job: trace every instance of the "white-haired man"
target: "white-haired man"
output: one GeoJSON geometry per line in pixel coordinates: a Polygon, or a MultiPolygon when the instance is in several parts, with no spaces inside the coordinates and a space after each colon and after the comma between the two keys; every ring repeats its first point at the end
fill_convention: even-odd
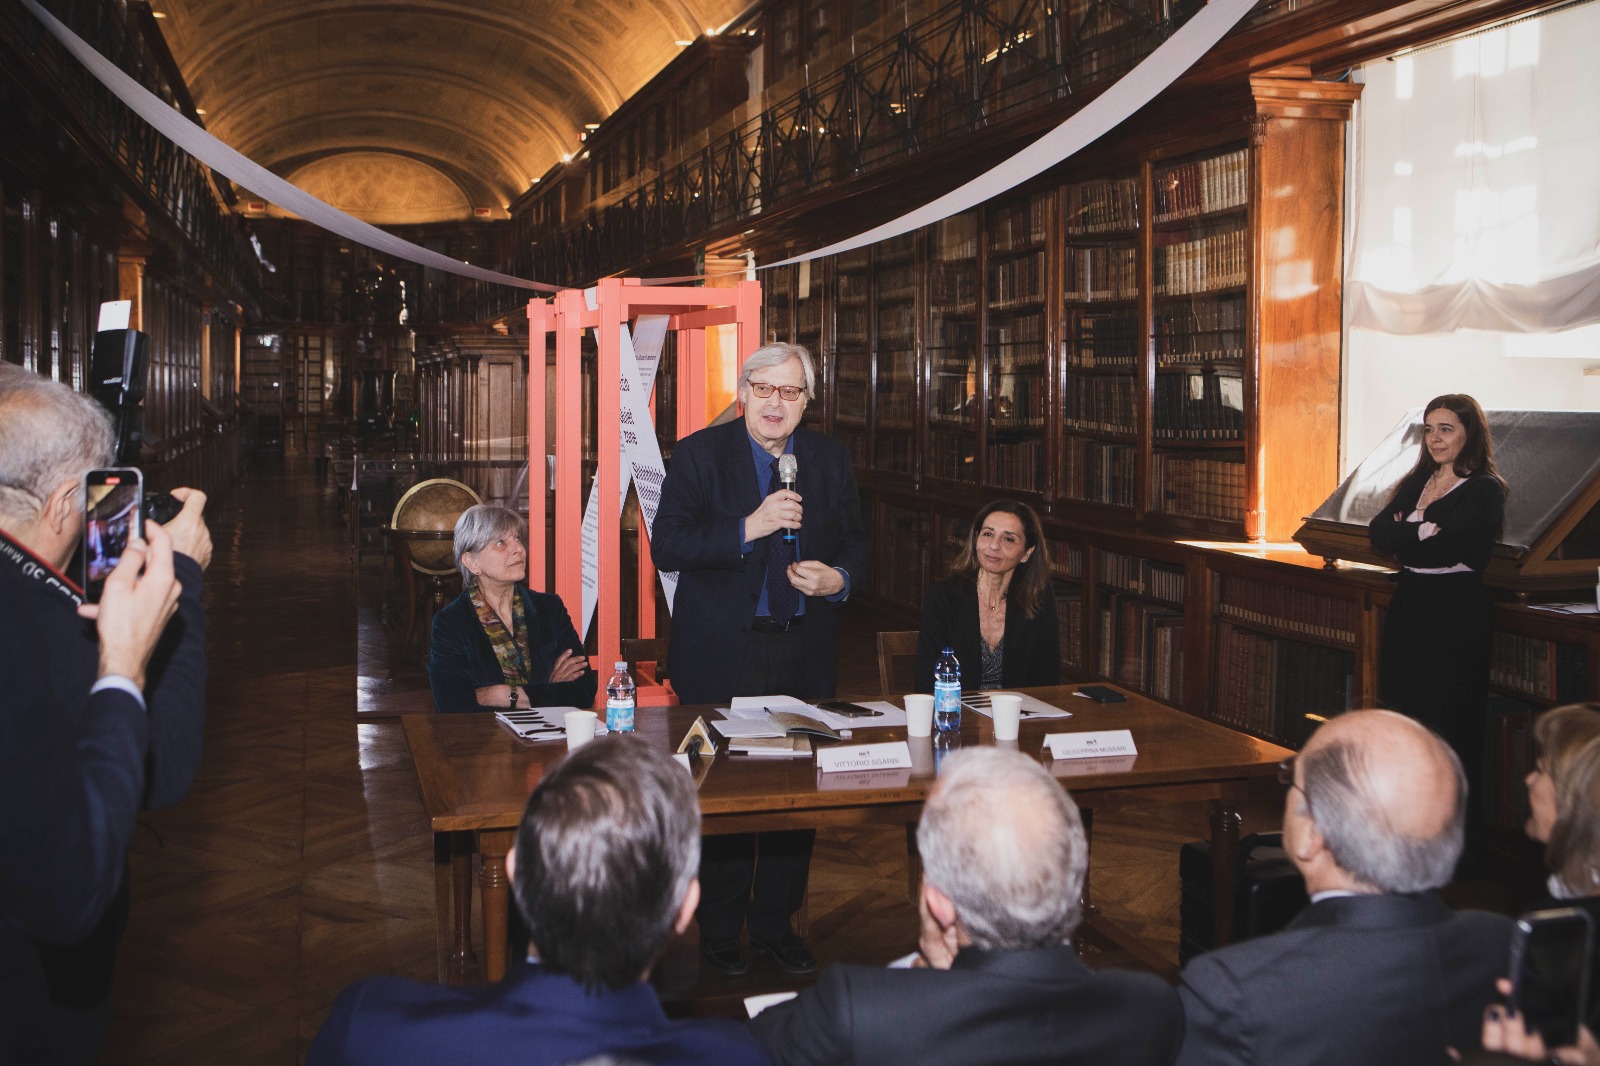
{"type": "Polygon", "coordinates": [[[825,1063],[870,1066],[1008,1063],[1163,1065],[1172,1061],[1182,1035],[1182,1017],[1174,990],[1153,975],[1111,970],[1093,972],[1078,957],[1069,940],[1081,918],[1081,895],[1087,867],[1087,846],[1077,806],[1033,758],[991,747],[959,751],[949,758],[921,817],[917,835],[924,871],[921,893],[921,965],[907,970],[836,964],[824,972],[814,988],[757,1016],[750,1025],[778,1066],[825,1063]]]}
{"type": "MultiPolygon", "coordinates": [[[[181,588],[175,617],[162,616],[160,639],[138,681],[145,708],[137,727],[138,774],[125,780],[119,801],[93,803],[93,829],[40,842],[55,808],[45,791],[36,791],[24,806],[30,812],[7,837],[10,857],[44,854],[53,844],[64,861],[22,863],[18,882],[5,877],[0,903],[31,898],[72,911],[52,921],[0,919],[0,1030],[15,1031],[19,1046],[47,1047],[52,1063],[92,1063],[99,1052],[109,1018],[106,1004],[117,947],[127,918],[130,896],[124,870],[128,836],[134,823],[120,802],[131,798],[133,811],[171,806],[186,793],[199,766],[204,723],[206,671],[202,571],[211,556],[211,541],[202,516],[205,494],[178,488],[185,507],[161,532],[151,531],[150,549],[181,588]],[[104,867],[91,879],[74,872],[84,859],[83,840],[95,842],[104,867]]],[[[0,610],[0,645],[8,659],[3,704],[12,728],[39,730],[46,722],[28,721],[30,704],[48,698],[61,727],[87,738],[103,720],[90,689],[105,671],[105,616],[96,627],[80,609],[84,595],[66,571],[83,530],[84,473],[110,464],[115,453],[111,419],[93,399],[52,379],[0,362],[0,567],[6,579],[0,610]]],[[[0,774],[15,788],[39,774],[65,773],[65,763],[37,736],[9,733],[0,774]]],[[[37,1061],[32,1053],[10,1056],[0,1031],[0,1061],[37,1061]]]]}
{"type": "Polygon", "coordinates": [[[1267,1062],[1281,1066],[1404,1066],[1445,1061],[1445,1048],[1476,1049],[1484,1008],[1494,997],[1493,981],[1506,966],[1512,923],[1502,915],[1453,911],[1431,892],[1449,882],[1462,848],[1467,783],[1451,747],[1416,721],[1389,711],[1349,711],[1323,726],[1285,767],[1284,847],[1305,881],[1312,903],[1283,932],[1223,948],[1192,959],[1183,972],[1181,990],[1187,1025],[1180,1063],[1184,1066],[1267,1062]]]}

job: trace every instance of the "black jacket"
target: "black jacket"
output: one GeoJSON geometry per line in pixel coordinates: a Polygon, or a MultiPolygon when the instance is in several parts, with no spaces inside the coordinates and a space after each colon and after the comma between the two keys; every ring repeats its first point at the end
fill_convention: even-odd
{"type": "MultiPolygon", "coordinates": [[[[501,710],[505,708],[479,706],[475,689],[505,683],[503,671],[466,590],[434,616],[427,668],[437,710],[446,713],[501,710]]],[[[529,683],[526,687],[533,706],[563,706],[591,708],[598,688],[598,676],[592,669],[574,680],[553,684],[544,681],[563,649],[584,657],[582,644],[559,596],[536,592],[519,585],[517,589],[527,615],[529,683]]]]}
{"type": "MultiPolygon", "coordinates": [[[[952,647],[961,665],[963,689],[977,689],[981,676],[981,633],[975,580],[966,576],[955,576],[933,584],[925,598],[917,651],[915,681],[919,691],[932,692],[933,671],[944,646],[952,647]]],[[[1002,663],[1002,685],[1007,688],[1060,684],[1061,655],[1056,605],[1053,589],[1047,584],[1045,598],[1033,619],[1027,619],[1014,599],[1008,599],[1002,663]]]]}
{"type": "Polygon", "coordinates": [[[1405,521],[1418,502],[1428,474],[1420,474],[1405,478],[1388,504],[1368,523],[1371,544],[1379,553],[1396,557],[1403,566],[1421,568],[1445,568],[1461,563],[1481,573],[1500,534],[1504,513],[1504,491],[1494,477],[1476,473],[1424,510],[1424,520],[1436,524],[1440,531],[1425,540],[1418,540],[1419,523],[1405,521]]]}

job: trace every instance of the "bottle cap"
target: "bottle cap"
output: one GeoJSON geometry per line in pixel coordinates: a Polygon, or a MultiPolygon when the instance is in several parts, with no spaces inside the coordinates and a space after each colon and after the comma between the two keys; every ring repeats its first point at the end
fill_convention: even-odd
{"type": "Polygon", "coordinates": [[[619,671],[625,671],[628,664],[624,661],[619,661],[614,664],[614,670],[619,671]]]}

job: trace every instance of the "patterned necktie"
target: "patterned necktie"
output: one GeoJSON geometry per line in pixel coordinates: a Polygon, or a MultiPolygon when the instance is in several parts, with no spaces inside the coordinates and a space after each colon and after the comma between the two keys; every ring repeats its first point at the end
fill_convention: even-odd
{"type": "MultiPolygon", "coordinates": [[[[785,540],[781,530],[768,536],[768,549],[765,579],[769,614],[774,620],[787,622],[795,617],[799,604],[799,593],[790,582],[787,576],[787,568],[794,560],[794,550],[797,542],[785,540]]],[[[768,491],[769,495],[783,487],[777,471],[777,459],[772,462],[768,491]]]]}

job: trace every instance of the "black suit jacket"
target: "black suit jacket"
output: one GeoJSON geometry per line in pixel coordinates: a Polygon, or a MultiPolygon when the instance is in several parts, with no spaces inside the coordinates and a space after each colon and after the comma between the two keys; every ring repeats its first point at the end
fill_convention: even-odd
{"type": "Polygon", "coordinates": [[[1369,895],[1333,898],[1308,906],[1284,932],[1229,946],[1195,958],[1183,970],[1180,990],[1188,1027],[1179,1061],[1182,1066],[1252,1063],[1280,1066],[1418,1066],[1446,1062],[1446,1046],[1465,1052],[1478,1047],[1484,1007],[1497,998],[1494,981],[1506,972],[1512,923],[1504,916],[1472,911],[1453,912],[1432,893],[1416,896],[1369,895]]]}
{"type": "Polygon", "coordinates": [[[865,1066],[973,1066],[1032,1063],[1135,1066],[1158,1066],[1172,1062],[1182,1035],[1182,1016],[1174,989],[1152,975],[1115,970],[1091,971],[1068,945],[1053,948],[1005,951],[962,950],[949,972],[930,969],[895,970],[852,965],[832,965],[813,987],[791,1001],[769,1008],[751,1021],[751,1028],[779,1066],[810,1064],[861,1064],[865,1066]]]}
{"type": "MultiPolygon", "coordinates": [[[[747,429],[742,419],[701,430],[678,442],[667,471],[650,546],[658,569],[679,572],[669,646],[669,664],[674,690],[684,703],[724,702],[732,697],[764,579],[770,536],[756,543],[749,555],[741,554],[740,521],[756,510],[765,494],[758,490],[747,429]]],[[[839,441],[799,427],[792,437],[804,517],[799,540],[800,556],[846,570],[852,591],[860,591],[867,577],[869,549],[849,452],[839,441]]],[[[836,689],[836,605],[823,598],[806,597],[803,630],[808,691],[791,695],[811,699],[831,697],[836,689]]]]}
{"type": "MultiPolygon", "coordinates": [[[[915,683],[919,692],[932,692],[934,669],[944,646],[952,647],[961,665],[963,689],[977,689],[982,674],[980,622],[975,580],[967,576],[955,576],[933,584],[925,597],[916,658],[915,683]]],[[[1002,662],[1002,685],[1007,688],[1060,684],[1061,653],[1054,590],[1047,584],[1045,600],[1032,620],[1025,616],[1016,601],[1008,598],[1002,662]]]]}
{"type": "MultiPolygon", "coordinates": [[[[443,713],[504,710],[477,704],[476,689],[505,683],[504,673],[466,590],[434,615],[427,668],[436,709],[443,713]]],[[[558,655],[565,649],[584,659],[585,651],[560,597],[533,591],[520,584],[516,589],[522,600],[528,623],[528,668],[531,678],[526,688],[533,707],[592,707],[599,684],[593,669],[572,680],[553,684],[546,681],[558,655]]]]}
{"type": "Polygon", "coordinates": [[[1439,532],[1424,541],[1417,538],[1421,524],[1404,520],[1414,510],[1429,475],[1412,476],[1402,481],[1391,500],[1369,523],[1369,537],[1375,551],[1396,557],[1403,566],[1422,568],[1445,568],[1463,563],[1478,573],[1486,566],[1503,525],[1505,492],[1494,477],[1476,473],[1424,510],[1424,519],[1439,526],[1439,532]]]}

